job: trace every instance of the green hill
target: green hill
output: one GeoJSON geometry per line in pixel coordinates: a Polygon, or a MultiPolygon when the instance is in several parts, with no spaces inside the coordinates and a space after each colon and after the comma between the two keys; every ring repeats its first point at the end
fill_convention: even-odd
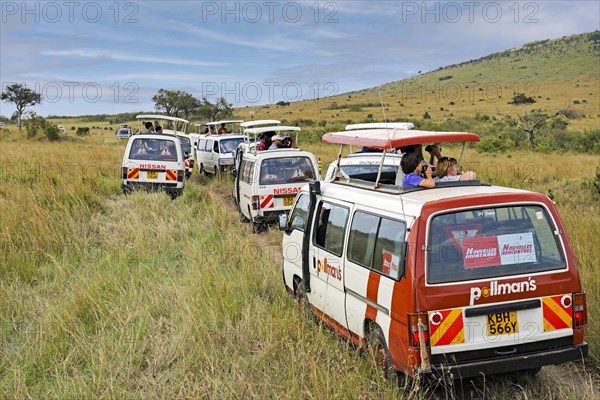
{"type": "Polygon", "coordinates": [[[569,128],[599,128],[600,108],[600,42],[598,31],[555,39],[549,39],[526,43],[522,47],[491,54],[482,58],[444,67],[424,74],[372,88],[343,94],[323,99],[297,102],[284,107],[273,105],[258,107],[255,118],[277,117],[289,120],[308,119],[339,125],[351,120],[355,122],[371,119],[379,121],[383,119],[378,92],[379,88],[386,109],[386,115],[389,120],[421,120],[426,111],[434,122],[455,117],[464,117],[509,115],[514,118],[521,109],[509,104],[515,93],[523,93],[535,99],[536,103],[528,107],[528,111],[553,114],[557,111],[568,108],[574,111],[576,117],[569,122],[569,128]]]}

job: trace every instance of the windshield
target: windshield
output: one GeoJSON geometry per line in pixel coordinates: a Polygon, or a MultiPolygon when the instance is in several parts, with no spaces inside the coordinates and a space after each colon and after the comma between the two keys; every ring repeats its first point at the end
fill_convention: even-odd
{"type": "Polygon", "coordinates": [[[299,157],[287,157],[267,159],[262,161],[260,172],[260,185],[268,185],[292,183],[302,182],[306,182],[315,178],[315,173],[311,162],[308,157],[301,156],[299,157]]]}
{"type": "Polygon", "coordinates": [[[143,139],[134,139],[131,148],[129,158],[133,160],[144,160],[167,161],[177,161],[178,159],[176,147],[176,143],[174,140],[162,139],[151,139],[147,138],[143,139]]]}
{"type": "Polygon", "coordinates": [[[220,140],[220,153],[231,153],[232,151],[237,149],[238,145],[244,141],[244,139],[242,138],[231,138],[233,139],[228,139],[220,140]]]}
{"type": "MultiPolygon", "coordinates": [[[[342,166],[340,169],[351,178],[364,180],[371,182],[375,182],[376,180],[379,168],[379,164],[368,165],[364,164],[365,165],[352,165],[342,166]]],[[[382,173],[380,179],[380,183],[388,183],[393,184],[395,183],[398,166],[388,165],[384,165],[382,168],[382,173]]],[[[344,177],[341,171],[339,171],[337,177],[344,177]]]]}
{"type": "Polygon", "coordinates": [[[118,134],[119,135],[129,135],[129,129],[125,128],[121,129],[119,129],[118,134]]]}
{"type": "Polygon", "coordinates": [[[560,269],[565,267],[564,256],[554,227],[545,210],[541,206],[528,205],[507,207],[487,208],[437,215],[431,222],[429,233],[429,251],[427,279],[429,283],[440,283],[480,279],[486,279],[560,269]]]}

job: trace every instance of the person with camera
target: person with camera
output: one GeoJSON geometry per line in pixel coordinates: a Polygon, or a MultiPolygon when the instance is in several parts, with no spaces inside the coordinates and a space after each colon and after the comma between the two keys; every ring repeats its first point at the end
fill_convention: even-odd
{"type": "Polygon", "coordinates": [[[432,188],[435,187],[435,182],[432,177],[432,170],[426,163],[422,163],[418,153],[404,153],[401,162],[401,169],[405,175],[402,181],[402,188],[420,186],[428,188],[432,188]]]}

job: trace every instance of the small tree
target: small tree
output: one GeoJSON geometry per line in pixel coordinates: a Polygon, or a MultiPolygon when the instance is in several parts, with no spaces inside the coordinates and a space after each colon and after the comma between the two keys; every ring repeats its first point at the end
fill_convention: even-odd
{"type": "Polygon", "coordinates": [[[521,124],[519,128],[525,132],[526,132],[531,148],[535,148],[535,130],[544,124],[546,120],[560,114],[558,112],[550,116],[543,116],[539,115],[535,116],[530,116],[527,112],[526,106],[532,104],[537,103],[535,99],[523,93],[516,93],[513,97],[512,101],[508,103],[517,106],[521,106],[523,111],[523,115],[517,115],[521,124]]]}
{"type": "Polygon", "coordinates": [[[41,95],[28,88],[23,83],[23,85],[15,83],[6,87],[6,91],[0,95],[0,99],[5,102],[14,103],[16,108],[19,131],[22,129],[22,115],[26,107],[41,103],[41,95]]]}
{"type": "Polygon", "coordinates": [[[164,111],[168,116],[188,118],[192,114],[197,111],[200,105],[199,100],[194,97],[189,93],[181,91],[175,91],[160,89],[156,95],[151,98],[155,104],[155,109],[158,111],[164,111]]]}

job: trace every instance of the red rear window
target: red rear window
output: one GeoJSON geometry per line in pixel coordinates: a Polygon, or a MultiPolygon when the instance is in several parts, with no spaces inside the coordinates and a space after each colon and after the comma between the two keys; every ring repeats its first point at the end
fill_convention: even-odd
{"type": "Polygon", "coordinates": [[[544,208],[537,205],[518,205],[520,206],[486,208],[436,215],[432,220],[429,227],[429,249],[427,279],[429,283],[441,283],[495,278],[512,275],[528,274],[565,268],[565,259],[555,227],[544,208]]]}

